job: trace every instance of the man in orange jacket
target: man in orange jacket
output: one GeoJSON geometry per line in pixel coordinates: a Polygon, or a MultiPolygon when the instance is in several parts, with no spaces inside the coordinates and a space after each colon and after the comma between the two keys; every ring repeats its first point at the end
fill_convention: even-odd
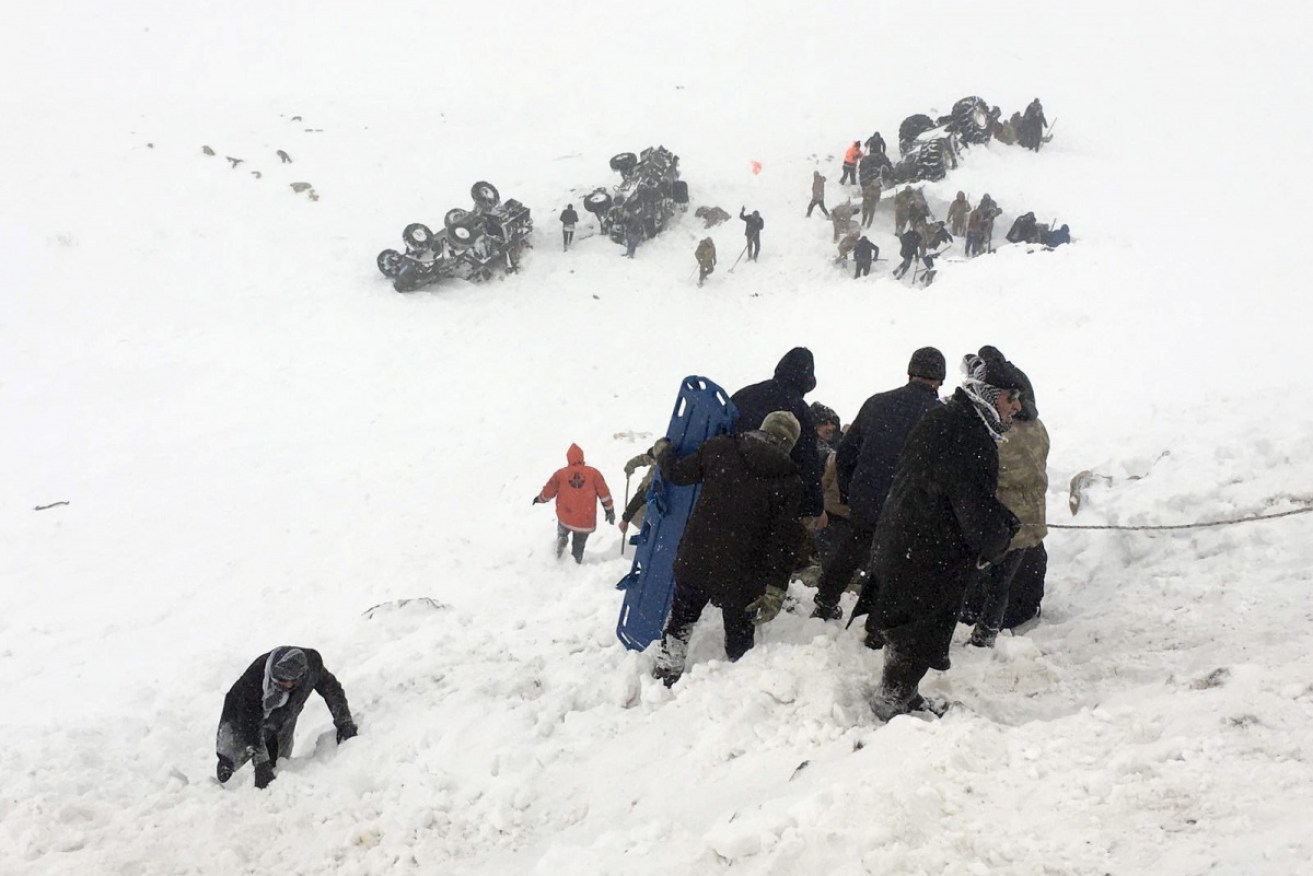
{"type": "Polygon", "coordinates": [[[843,160],[842,171],[840,185],[850,182],[854,185],[858,185],[857,165],[864,156],[860,141],[854,141],[852,145],[847,149],[843,160]]]}
{"type": "Polygon", "coordinates": [[[615,515],[612,498],[602,474],[596,469],[585,464],[583,450],[576,444],[571,444],[567,451],[567,466],[557,470],[548,480],[540,492],[533,500],[534,505],[547,502],[555,497],[558,521],[556,555],[560,558],[572,533],[571,553],[577,563],[581,563],[587,536],[596,529],[596,503],[600,500],[603,506],[607,524],[615,524],[615,515]]]}

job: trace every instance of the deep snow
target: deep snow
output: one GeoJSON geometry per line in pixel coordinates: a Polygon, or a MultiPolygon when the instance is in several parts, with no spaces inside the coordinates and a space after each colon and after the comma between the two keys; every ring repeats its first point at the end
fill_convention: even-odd
{"type": "MultiPolygon", "coordinates": [[[[447,8],[445,4],[48,3],[10,13],[0,41],[5,187],[0,203],[0,485],[0,686],[7,704],[0,760],[0,873],[348,873],[1297,873],[1309,868],[1313,697],[1309,517],[1171,533],[1054,531],[1043,620],[987,654],[964,648],[924,688],[964,704],[941,721],[875,722],[865,702],[881,662],[852,632],[807,618],[811,593],[794,584],[800,613],[780,616],[739,664],[725,663],[713,617],[696,634],[686,679],[668,692],[613,637],[625,561],[614,528],[595,535],[582,569],[552,559],[552,512],[528,502],[575,440],[622,494],[622,462],[661,433],[681,377],[704,373],[730,390],[763,378],[794,344],[816,351],[819,398],[849,419],[868,394],[898,385],[911,349],[933,343],[952,359],[992,342],[1030,373],[1052,439],[1050,517],[1054,523],[1172,524],[1304,508],[1313,497],[1313,421],[1301,390],[1309,315],[1298,235],[1310,197],[1304,4],[935,4],[934,27],[900,42],[906,10],[854,4],[667,3],[648,11],[587,2],[447,8]],[[879,276],[859,282],[831,266],[830,224],[803,218],[813,168],[826,173],[833,206],[842,147],[878,128],[892,146],[899,120],[975,92],[1010,112],[1040,95],[1057,136],[1039,155],[993,143],[927,193],[940,211],[958,188],[1003,204],[1002,231],[1024,210],[1070,223],[1078,244],[1049,253],[1013,248],[944,269],[928,291],[879,276]],[[743,243],[737,219],[713,230],[722,266],[701,291],[690,278],[701,225],[691,215],[628,262],[600,236],[560,253],[556,213],[596,185],[613,183],[607,157],[659,142],[678,152],[695,203],[760,209],[767,221],[761,262],[727,269],[743,243]],[[279,643],[315,646],[344,684],[362,735],[338,749],[317,698],[303,717],[296,755],[262,794],[243,770],[224,788],[213,782],[213,734],[224,692],[255,655],[279,643]],[[372,265],[411,220],[437,224],[479,178],[533,207],[540,230],[520,275],[397,296],[372,265]],[[1085,468],[1105,475],[1072,520],[1065,485],[1085,468]],[[370,606],[419,595],[436,601],[373,614],[370,606]],[[294,181],[311,181],[321,200],[292,193],[294,181]]],[[[874,237],[887,257],[896,250],[887,198],[874,237]]]]}

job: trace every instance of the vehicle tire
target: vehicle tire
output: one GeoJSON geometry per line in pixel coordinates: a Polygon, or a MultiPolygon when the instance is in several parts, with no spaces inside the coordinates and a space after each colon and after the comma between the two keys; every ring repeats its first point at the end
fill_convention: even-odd
{"type": "Polygon", "coordinates": [[[479,217],[472,215],[468,215],[460,221],[454,223],[447,228],[447,237],[454,248],[461,249],[466,248],[475,242],[483,232],[482,224],[479,217]]]}
{"type": "Polygon", "coordinates": [[[638,163],[638,159],[637,155],[631,152],[625,152],[614,155],[610,160],[610,168],[614,171],[624,174],[628,174],[638,163]]]}
{"type": "Polygon", "coordinates": [[[944,179],[946,172],[945,150],[951,148],[945,138],[941,138],[924,145],[916,157],[916,175],[918,181],[938,181],[944,179]]]}
{"type": "Polygon", "coordinates": [[[979,96],[968,96],[953,105],[951,127],[964,144],[978,144],[988,142],[991,137],[992,128],[991,107],[979,96]]]}
{"type": "Polygon", "coordinates": [[[396,278],[401,272],[404,265],[404,257],[396,250],[389,249],[381,252],[377,258],[377,265],[382,274],[386,277],[391,278],[396,278]]]}
{"type": "Polygon", "coordinates": [[[469,211],[459,208],[453,208],[446,213],[444,217],[444,226],[450,234],[453,227],[463,224],[468,218],[471,215],[469,211]]]}
{"type": "Polygon", "coordinates": [[[500,202],[500,196],[496,187],[487,181],[478,181],[472,186],[471,196],[475,204],[479,209],[490,210],[496,207],[500,202]]]}
{"type": "Polygon", "coordinates": [[[687,182],[682,180],[676,180],[672,183],[671,190],[671,197],[674,203],[682,205],[689,203],[689,192],[687,182]]]}
{"type": "Polygon", "coordinates": [[[612,197],[606,192],[600,189],[591,193],[585,197],[583,202],[585,208],[588,212],[600,215],[605,213],[612,205],[612,197]]]}
{"type": "Polygon", "coordinates": [[[936,127],[935,122],[926,114],[915,114],[904,119],[899,128],[899,146],[901,154],[906,155],[919,135],[936,127]]]}
{"type": "Polygon", "coordinates": [[[433,234],[429,227],[421,223],[413,223],[405,227],[402,233],[403,240],[408,247],[415,250],[421,250],[431,246],[433,239],[433,234]]]}

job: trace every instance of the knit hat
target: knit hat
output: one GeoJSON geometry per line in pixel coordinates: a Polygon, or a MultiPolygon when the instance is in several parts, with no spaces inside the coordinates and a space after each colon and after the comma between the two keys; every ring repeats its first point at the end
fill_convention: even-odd
{"type": "Polygon", "coordinates": [[[965,375],[962,388],[996,442],[1004,441],[1003,433],[1010,429],[1011,423],[1002,421],[995,406],[996,401],[1003,392],[1010,390],[1022,391],[1023,385],[1016,370],[1005,360],[998,358],[985,359],[975,354],[968,354],[963,358],[962,369],[965,375]]]}
{"type": "Polygon", "coordinates": [[[786,449],[791,450],[798,440],[801,433],[801,428],[798,420],[790,411],[774,411],[766,416],[761,423],[760,430],[779,440],[786,445],[786,449]]]}
{"type": "Polygon", "coordinates": [[[840,425],[840,419],[837,413],[831,408],[819,402],[814,402],[809,406],[816,425],[819,426],[828,423],[833,423],[836,427],[840,425]]]}
{"type": "Polygon", "coordinates": [[[987,362],[995,361],[1004,363],[1015,375],[1020,382],[1021,396],[1021,410],[1016,414],[1016,419],[1026,421],[1037,419],[1038,415],[1037,405],[1032,385],[1026,373],[1009,360],[998,348],[986,344],[979,349],[979,356],[987,362]]]}
{"type": "Polygon", "coordinates": [[[946,376],[946,361],[944,355],[937,349],[933,347],[923,347],[914,352],[909,362],[907,372],[909,376],[933,380],[943,381],[946,376]]]}
{"type": "Polygon", "coordinates": [[[304,652],[298,648],[290,648],[278,657],[271,667],[270,674],[273,679],[279,681],[291,681],[296,680],[304,676],[307,670],[307,662],[304,652]]]}

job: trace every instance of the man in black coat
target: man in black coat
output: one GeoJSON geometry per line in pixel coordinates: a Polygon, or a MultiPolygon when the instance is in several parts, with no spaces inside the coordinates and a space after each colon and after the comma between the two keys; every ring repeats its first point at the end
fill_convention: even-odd
{"type": "Polygon", "coordinates": [[[575,228],[579,220],[578,214],[574,209],[572,204],[568,204],[559,217],[562,224],[563,242],[563,250],[568,250],[574,236],[575,228]]]}
{"type": "Polygon", "coordinates": [[[721,608],[724,624],[726,654],[734,662],[754,646],[755,625],[771,620],[780,609],[804,530],[798,518],[802,489],[797,467],[789,455],[803,428],[788,411],[776,411],[765,417],[759,430],[710,438],[695,453],[676,459],[673,443],[663,438],[651,449],[664,477],[674,485],[703,485],[678,547],[674,568],[676,590],[653,675],[671,687],[682,674],[693,628],[708,602],[721,608]]]}
{"type": "Polygon", "coordinates": [[[358,734],[343,689],[335,677],[324,667],[320,654],[311,648],[280,647],[257,657],[227,693],[216,737],[217,779],[224,783],[250,759],[254,762],[256,788],[265,788],[274,778],[273,768],[278,758],[290,756],[297,720],[312,690],[319,693],[327,705],[335,725],[338,744],[358,734]]]}
{"type": "Polygon", "coordinates": [[[842,501],[851,507],[847,536],[838,544],[831,560],[819,579],[813,616],[833,621],[843,616],[839,600],[856,570],[869,560],[873,535],[901,453],[909,435],[924,413],[935,405],[946,373],[945,357],[937,348],[925,347],[915,351],[907,365],[908,383],[900,388],[873,395],[866,400],[841,442],[836,457],[836,477],[842,501]]]}
{"type": "Polygon", "coordinates": [[[929,702],[919,695],[918,684],[930,668],[949,669],[949,648],[965,593],[976,571],[1003,557],[1020,522],[997,498],[998,445],[1020,406],[1021,380],[1007,362],[987,362],[972,354],[963,361],[968,376],[947,402],[926,412],[908,438],[875,532],[871,572],[879,580],[875,609],[867,622],[868,636],[874,633],[884,640],[885,660],[881,684],[871,703],[876,716],[886,721],[899,714],[922,709],[942,713],[942,705],[929,702]]]}
{"type": "Polygon", "coordinates": [[[764,220],[760,215],[759,211],[754,210],[750,215],[746,214],[745,208],[741,206],[740,219],[745,222],[745,235],[747,243],[746,250],[749,261],[756,261],[759,254],[761,244],[760,237],[761,233],[764,228],[764,220]]]}
{"type": "MultiPolygon", "coordinates": [[[[898,237],[900,242],[900,254],[902,260],[897,268],[892,272],[894,277],[900,279],[911,266],[913,259],[924,254],[922,235],[912,227],[898,237]]],[[[927,268],[931,263],[927,261],[927,268]]]]}
{"type": "Polygon", "coordinates": [[[804,491],[801,512],[802,516],[816,518],[817,529],[825,525],[822,485],[823,466],[817,451],[816,425],[813,414],[803,397],[815,388],[814,359],[810,349],[796,346],[783,356],[777,365],[771,379],[747,386],[732,395],[731,400],[739,413],[734,428],[737,433],[755,429],[772,411],[789,411],[798,420],[802,434],[793,447],[791,456],[801,475],[804,491]]]}
{"type": "Polygon", "coordinates": [[[854,278],[858,278],[864,275],[868,275],[873,261],[878,258],[879,248],[863,234],[856,244],[853,250],[856,268],[854,278]]]}

